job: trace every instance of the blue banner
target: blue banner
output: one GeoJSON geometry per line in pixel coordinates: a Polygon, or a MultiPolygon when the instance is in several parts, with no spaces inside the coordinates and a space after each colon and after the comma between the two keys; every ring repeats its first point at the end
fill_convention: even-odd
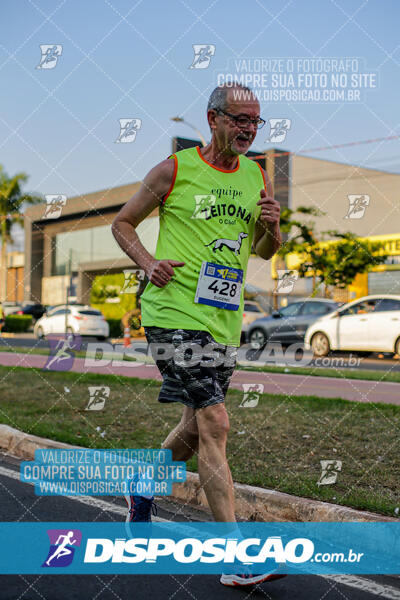
{"type": "Polygon", "coordinates": [[[127,524],[121,523],[53,523],[2,522],[0,526],[0,536],[3,542],[3,551],[0,558],[0,574],[217,574],[235,572],[247,567],[255,574],[274,572],[294,574],[398,574],[400,570],[400,523],[249,523],[160,522],[127,524]]]}
{"type": "Polygon", "coordinates": [[[37,449],[35,453],[35,461],[25,461],[20,464],[21,481],[34,484],[36,495],[100,496],[107,495],[171,495],[173,483],[186,481],[186,462],[172,461],[172,451],[165,449],[123,449],[119,450],[87,449],[37,449]]]}

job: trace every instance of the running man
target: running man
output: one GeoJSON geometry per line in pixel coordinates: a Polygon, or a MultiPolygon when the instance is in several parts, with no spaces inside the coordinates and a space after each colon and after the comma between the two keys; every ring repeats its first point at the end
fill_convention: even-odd
{"type": "MultiPolygon", "coordinates": [[[[162,448],[170,449],[174,461],[188,460],[196,451],[200,480],[216,522],[235,523],[233,483],[226,456],[226,446],[229,424],[225,403],[225,397],[236,362],[237,349],[240,344],[246,270],[252,246],[260,257],[268,261],[277,251],[281,244],[279,203],[273,198],[272,186],[265,171],[256,162],[244,157],[265,121],[260,118],[260,105],[249,88],[238,85],[217,87],[212,93],[208,102],[207,115],[212,140],[207,146],[182,150],[159,163],[147,174],[140,189],[123,207],[113,222],[112,231],[121,248],[147,275],[149,282],[142,296],[142,323],[148,343],[169,344],[178,350],[182,344],[205,348],[203,360],[190,366],[175,358],[154,356],[164,381],[159,396],[159,402],[179,402],[184,405],[181,421],[164,441],[162,448]],[[140,241],[135,229],[149,214],[159,208],[160,230],[155,257],[149,254],[140,241]]],[[[131,496],[130,520],[149,520],[153,497],[131,496]]],[[[261,575],[222,575],[221,582],[227,585],[249,585],[278,577],[270,573],[261,575]]]]}
{"type": "Polygon", "coordinates": [[[44,369],[49,369],[54,363],[58,363],[63,361],[67,359],[71,359],[71,355],[68,351],[74,349],[74,337],[71,333],[66,339],[60,339],[57,344],[56,348],[57,352],[56,353],[45,366],[44,369]]]}
{"type": "Polygon", "coordinates": [[[50,566],[50,562],[55,558],[60,558],[67,555],[71,554],[71,549],[67,548],[68,545],[73,545],[77,540],[72,539],[74,534],[73,535],[73,531],[69,531],[68,534],[64,535],[61,534],[58,538],[56,542],[57,548],[53,554],[46,562],[47,565],[50,566]],[[62,540],[62,542],[59,541],[62,540]]]}

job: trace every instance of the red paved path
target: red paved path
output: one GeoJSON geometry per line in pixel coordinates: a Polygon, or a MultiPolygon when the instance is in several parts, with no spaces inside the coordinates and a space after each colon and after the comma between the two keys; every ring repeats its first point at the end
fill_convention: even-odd
{"type": "MultiPolygon", "coordinates": [[[[264,393],[284,394],[288,396],[311,395],[323,397],[339,397],[353,401],[376,402],[400,405],[400,387],[398,383],[322,377],[303,375],[285,374],[236,370],[233,375],[230,387],[242,390],[242,383],[264,383],[264,393]]],[[[157,368],[152,365],[138,367],[136,362],[125,361],[119,365],[109,363],[109,365],[85,367],[85,358],[75,358],[72,371],[80,373],[87,372],[121,376],[155,379],[161,381],[161,376],[157,368]]],[[[0,364],[11,367],[15,366],[43,368],[48,357],[43,355],[0,352],[0,364]]]]}

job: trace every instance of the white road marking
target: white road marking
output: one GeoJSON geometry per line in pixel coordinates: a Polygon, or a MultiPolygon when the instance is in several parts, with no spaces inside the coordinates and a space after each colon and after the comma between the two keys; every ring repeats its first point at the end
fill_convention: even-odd
{"type": "MultiPolygon", "coordinates": [[[[121,506],[115,505],[111,503],[94,497],[78,496],[63,496],[69,499],[76,501],[91,507],[99,509],[103,511],[110,512],[123,516],[125,519],[127,512],[127,508],[121,506]]],[[[0,474],[13,479],[20,481],[20,475],[18,471],[0,466],[0,474]]],[[[154,521],[166,521],[168,520],[158,517],[154,517],[154,521]]],[[[34,485],[34,482],[24,482],[30,485],[34,485]]]]}
{"type": "Polygon", "coordinates": [[[400,600],[400,590],[388,585],[382,585],[364,577],[349,575],[322,575],[323,578],[333,581],[341,585],[345,585],[361,591],[367,592],[381,598],[386,598],[392,600],[400,600]]]}
{"type": "MultiPolygon", "coordinates": [[[[63,495],[63,497],[86,505],[92,508],[96,508],[102,511],[115,513],[123,518],[120,520],[124,523],[127,515],[127,508],[118,506],[103,500],[88,496],[73,496],[63,495]]],[[[197,532],[193,528],[193,522],[191,527],[179,522],[176,522],[175,530],[179,531],[182,536],[192,537],[197,532]]],[[[0,474],[13,479],[20,481],[20,473],[12,469],[5,468],[0,465],[0,474]]],[[[171,523],[171,520],[152,515],[152,521],[160,523],[171,523]]],[[[129,537],[133,537],[129,524],[125,522],[125,529],[129,537]]],[[[206,535],[204,532],[199,530],[196,534],[200,537],[206,535]]],[[[34,482],[22,482],[33,486],[34,482]]]]}

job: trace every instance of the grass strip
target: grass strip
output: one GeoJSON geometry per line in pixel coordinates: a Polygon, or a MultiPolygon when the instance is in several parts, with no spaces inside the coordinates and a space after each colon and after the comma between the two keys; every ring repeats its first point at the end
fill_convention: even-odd
{"type": "MultiPolygon", "coordinates": [[[[394,405],[352,402],[338,398],[321,398],[314,396],[289,397],[282,395],[262,394],[256,407],[242,408],[243,392],[229,390],[226,401],[230,421],[227,454],[234,481],[393,516],[400,505],[399,490],[400,470],[400,407],[394,405]],[[321,460],[342,460],[342,467],[333,485],[317,485],[321,472],[321,460]]],[[[93,448],[159,448],[169,432],[179,421],[182,411],[180,403],[162,404],[158,402],[160,383],[156,381],[110,375],[50,372],[19,367],[12,368],[0,366],[0,421],[25,432],[77,445],[93,448]],[[110,386],[110,395],[102,411],[85,411],[89,398],[88,386],[110,386]]],[[[197,460],[194,456],[188,463],[188,470],[197,471],[197,460]]]]}

